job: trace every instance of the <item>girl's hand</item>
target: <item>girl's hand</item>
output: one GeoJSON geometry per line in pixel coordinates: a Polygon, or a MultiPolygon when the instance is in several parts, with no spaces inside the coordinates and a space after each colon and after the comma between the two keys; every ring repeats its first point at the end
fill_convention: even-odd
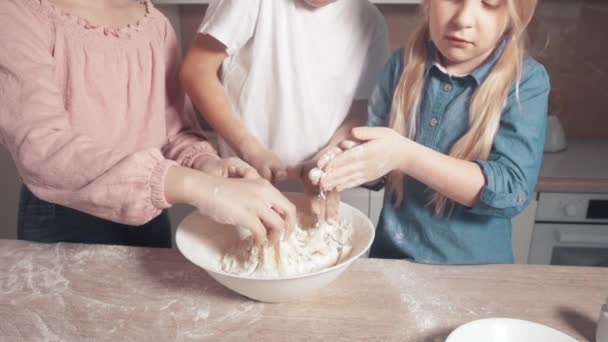
{"type": "Polygon", "coordinates": [[[256,170],[251,166],[238,158],[228,158],[222,159],[213,155],[201,155],[193,162],[193,168],[211,175],[229,178],[247,178],[251,179],[260,178],[260,176],[256,170]]]}
{"type": "Polygon", "coordinates": [[[288,238],[296,224],[296,207],[267,181],[261,178],[253,179],[238,179],[213,176],[191,169],[173,165],[169,170],[165,179],[165,197],[169,203],[187,203],[197,208],[200,213],[209,217],[219,223],[241,227],[250,230],[257,244],[262,244],[269,240],[275,242],[283,236],[288,238]]]}
{"type": "Polygon", "coordinates": [[[351,140],[344,141],[340,146],[346,151],[337,155],[325,164],[320,161],[319,166],[325,173],[320,182],[323,189],[334,189],[338,191],[356,187],[382,177],[391,171],[402,168],[407,161],[408,155],[407,150],[413,142],[389,128],[380,128],[360,127],[353,129],[352,134],[359,143],[355,143],[351,140]]]}
{"type": "Polygon", "coordinates": [[[317,167],[320,158],[328,159],[338,154],[343,152],[339,147],[333,146],[320,151],[316,156],[304,162],[298,166],[300,177],[304,185],[305,193],[307,200],[307,206],[305,209],[307,213],[312,218],[313,222],[308,222],[307,225],[314,225],[318,223],[327,222],[332,223],[338,221],[338,212],[340,201],[340,196],[338,191],[322,191],[319,182],[323,175],[323,171],[317,167]]]}
{"type": "Polygon", "coordinates": [[[244,161],[248,163],[257,170],[258,173],[265,179],[272,182],[279,182],[287,179],[287,168],[286,166],[275,153],[258,143],[244,145],[240,150],[240,154],[244,161]]]}
{"type": "Polygon", "coordinates": [[[262,244],[267,241],[278,242],[283,236],[288,237],[296,225],[296,207],[265,179],[234,179],[218,178],[210,191],[212,195],[199,192],[192,204],[201,212],[217,222],[245,228],[252,232],[256,243],[262,244]]]}

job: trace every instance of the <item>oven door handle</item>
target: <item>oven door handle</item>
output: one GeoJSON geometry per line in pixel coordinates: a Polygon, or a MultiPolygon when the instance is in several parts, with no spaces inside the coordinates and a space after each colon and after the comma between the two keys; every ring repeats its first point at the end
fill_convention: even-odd
{"type": "Polygon", "coordinates": [[[599,236],[596,234],[586,234],[566,232],[557,232],[557,242],[560,243],[588,244],[592,244],[596,245],[603,244],[608,244],[608,235],[603,235],[599,236]]]}

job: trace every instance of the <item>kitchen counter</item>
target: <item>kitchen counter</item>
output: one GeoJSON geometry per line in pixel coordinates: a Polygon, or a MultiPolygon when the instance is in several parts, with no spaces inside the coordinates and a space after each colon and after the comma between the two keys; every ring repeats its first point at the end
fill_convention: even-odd
{"type": "Polygon", "coordinates": [[[537,187],[537,192],[567,192],[590,193],[608,193],[608,140],[569,140],[567,149],[561,152],[544,154],[540,178],[537,187]]]}
{"type": "Polygon", "coordinates": [[[115,246],[68,244],[40,244],[10,240],[0,240],[0,340],[26,341],[43,339],[69,341],[100,339],[112,341],[125,340],[181,341],[186,340],[318,340],[347,341],[356,340],[423,341],[443,340],[455,327],[472,320],[488,317],[510,317],[531,320],[551,326],[581,340],[593,340],[600,306],[608,294],[608,269],[525,265],[452,266],[432,266],[392,260],[358,259],[344,274],[328,287],[296,302],[276,304],[254,302],[223,287],[199,268],[189,262],[175,249],[155,249],[115,246]]]}

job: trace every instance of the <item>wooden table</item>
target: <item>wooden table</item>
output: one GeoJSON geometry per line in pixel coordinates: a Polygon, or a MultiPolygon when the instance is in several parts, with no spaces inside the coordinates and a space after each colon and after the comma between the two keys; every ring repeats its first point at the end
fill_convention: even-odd
{"type": "Polygon", "coordinates": [[[296,302],[276,304],[254,302],[228,290],[183,257],[178,250],[71,244],[41,244],[0,239],[0,340],[12,341],[53,340],[69,341],[96,340],[121,341],[225,340],[238,341],[310,340],[337,341],[367,340],[374,341],[442,341],[454,328],[468,321],[489,317],[509,317],[531,320],[551,326],[581,340],[593,340],[600,307],[608,294],[608,269],[571,267],[511,265],[465,266],[441,266],[421,265],[403,261],[360,259],[330,286],[296,302]]]}

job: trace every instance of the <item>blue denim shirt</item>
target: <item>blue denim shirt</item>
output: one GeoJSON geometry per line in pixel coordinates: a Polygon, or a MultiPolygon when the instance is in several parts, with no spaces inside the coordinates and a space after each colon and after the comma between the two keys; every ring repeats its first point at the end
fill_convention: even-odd
{"type": "MultiPolygon", "coordinates": [[[[550,85],[548,75],[544,67],[531,58],[527,58],[517,92],[514,83],[508,96],[491,152],[487,160],[477,160],[487,180],[478,202],[472,209],[456,203],[450,215],[435,215],[433,206],[428,204],[434,191],[413,178],[407,178],[404,193],[404,202],[398,207],[394,207],[387,190],[376,236],[369,256],[383,258],[409,258],[419,262],[449,264],[513,263],[511,228],[511,219],[526,207],[537,183],[541,165],[545,135],[550,85]]],[[[445,73],[434,63],[436,50],[431,43],[426,72],[426,80],[417,128],[416,142],[445,154],[468,129],[468,100],[491,71],[504,50],[504,41],[484,63],[470,74],[462,77],[451,76],[445,73]]],[[[370,100],[368,126],[388,126],[393,95],[404,68],[404,50],[395,52],[386,65],[383,75],[370,100]]]]}

